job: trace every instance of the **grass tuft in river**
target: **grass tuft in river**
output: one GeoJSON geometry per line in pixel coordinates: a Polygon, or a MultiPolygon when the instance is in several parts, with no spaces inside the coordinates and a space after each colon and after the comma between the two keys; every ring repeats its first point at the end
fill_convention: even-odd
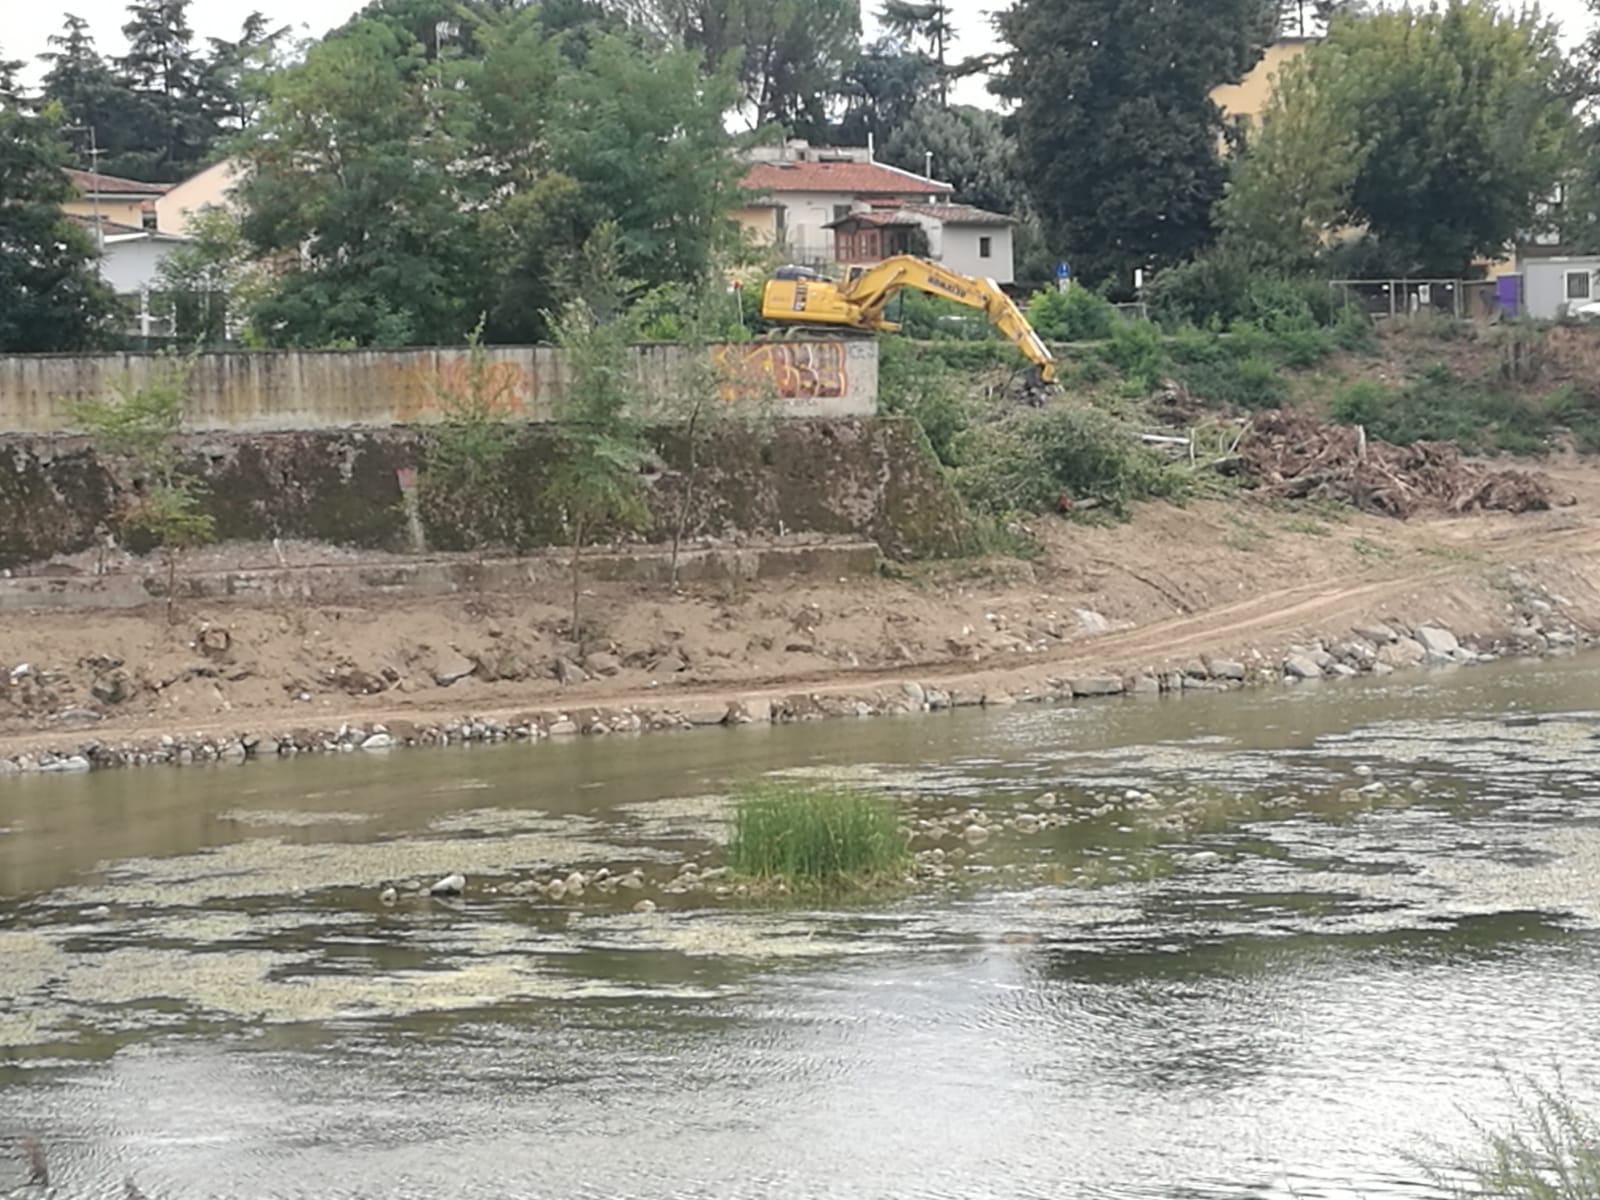
{"type": "Polygon", "coordinates": [[[780,880],[793,887],[832,887],[874,884],[901,875],[911,860],[893,801],[879,794],[832,785],[790,781],[764,781],[744,787],[737,793],[729,860],[736,873],[758,880],[780,880]]]}
{"type": "Polygon", "coordinates": [[[1530,1082],[1513,1088],[1516,1115],[1505,1127],[1495,1128],[1475,1123],[1481,1146],[1474,1154],[1428,1166],[1436,1181],[1452,1189],[1452,1194],[1460,1198],[1493,1197],[1503,1200],[1595,1200],[1600,1197],[1600,1125],[1561,1090],[1530,1082]]]}

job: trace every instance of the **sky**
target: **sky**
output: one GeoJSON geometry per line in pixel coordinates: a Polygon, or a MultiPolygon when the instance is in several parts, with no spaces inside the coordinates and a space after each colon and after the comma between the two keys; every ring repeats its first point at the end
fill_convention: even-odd
{"type": "MultiPolygon", "coordinates": [[[[67,0],[63,7],[32,3],[28,0],[3,0],[7,15],[0,27],[0,55],[29,60],[48,49],[47,39],[60,29],[65,13],[71,11],[87,21],[103,54],[117,55],[125,49],[120,29],[125,20],[125,0],[67,0]]],[[[194,0],[189,15],[198,38],[234,36],[248,13],[257,7],[276,22],[290,24],[303,36],[319,36],[341,23],[363,5],[361,0],[194,0]]],[[[952,57],[959,58],[995,49],[991,14],[1005,5],[998,0],[950,0],[959,38],[952,57]]],[[[1584,0],[1544,0],[1543,10],[1560,23],[1569,42],[1581,34],[1587,23],[1584,0]]],[[[965,80],[953,97],[960,102],[993,105],[981,79],[965,80]]],[[[878,7],[879,0],[863,0],[863,10],[870,13],[878,7]]],[[[1507,9],[1519,7],[1519,0],[1500,0],[1507,9]]],[[[24,79],[35,83],[38,73],[30,71],[24,79]]]]}

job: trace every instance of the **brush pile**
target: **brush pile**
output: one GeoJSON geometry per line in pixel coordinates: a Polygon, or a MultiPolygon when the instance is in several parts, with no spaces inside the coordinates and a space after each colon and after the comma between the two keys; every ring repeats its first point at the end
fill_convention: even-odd
{"type": "Polygon", "coordinates": [[[1537,473],[1519,470],[1496,470],[1463,462],[1454,442],[1419,442],[1404,447],[1368,439],[1360,428],[1323,424],[1302,415],[1278,411],[1258,415],[1238,446],[1239,469],[1256,479],[1265,493],[1280,498],[1328,500],[1403,519],[1421,511],[1460,513],[1491,510],[1517,513],[1550,509],[1553,500],[1550,480],[1537,473]]]}

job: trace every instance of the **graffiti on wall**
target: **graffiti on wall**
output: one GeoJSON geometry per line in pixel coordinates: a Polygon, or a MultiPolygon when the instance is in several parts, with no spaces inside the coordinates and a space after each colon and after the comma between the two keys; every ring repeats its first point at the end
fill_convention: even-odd
{"type": "Polygon", "coordinates": [[[846,348],[841,342],[769,342],[756,344],[726,343],[713,348],[713,359],[728,381],[723,388],[724,398],[730,400],[753,391],[771,392],[781,399],[840,398],[848,392],[846,348]]]}
{"type": "Polygon", "coordinates": [[[418,363],[385,365],[396,395],[396,419],[401,423],[449,415],[462,410],[481,411],[485,416],[509,418],[525,416],[533,390],[533,381],[521,362],[507,359],[489,359],[475,365],[469,354],[439,355],[435,360],[418,363]]]}

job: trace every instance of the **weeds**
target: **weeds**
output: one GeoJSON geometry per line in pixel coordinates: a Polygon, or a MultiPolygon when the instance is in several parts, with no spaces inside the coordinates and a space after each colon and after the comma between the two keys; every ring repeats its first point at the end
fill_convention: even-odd
{"type": "Polygon", "coordinates": [[[884,796],[843,787],[788,781],[764,781],[744,787],[737,793],[729,861],[737,873],[754,879],[781,881],[792,887],[866,886],[898,876],[910,860],[893,801],[884,796]]]}
{"type": "Polygon", "coordinates": [[[1330,526],[1309,518],[1297,517],[1283,522],[1281,527],[1286,532],[1300,534],[1322,538],[1332,537],[1333,531],[1330,526]]]}
{"type": "Polygon", "coordinates": [[[1360,556],[1379,561],[1392,561],[1396,556],[1396,552],[1391,548],[1365,537],[1357,537],[1350,542],[1351,549],[1360,556]]]}
{"type": "Polygon", "coordinates": [[[1423,1163],[1433,1182],[1463,1200],[1472,1197],[1493,1197],[1499,1200],[1595,1200],[1600,1197],[1600,1124],[1581,1110],[1562,1088],[1510,1081],[1515,1116],[1505,1128],[1491,1128],[1475,1121],[1472,1125],[1482,1145],[1478,1153],[1451,1161],[1423,1163]]]}

